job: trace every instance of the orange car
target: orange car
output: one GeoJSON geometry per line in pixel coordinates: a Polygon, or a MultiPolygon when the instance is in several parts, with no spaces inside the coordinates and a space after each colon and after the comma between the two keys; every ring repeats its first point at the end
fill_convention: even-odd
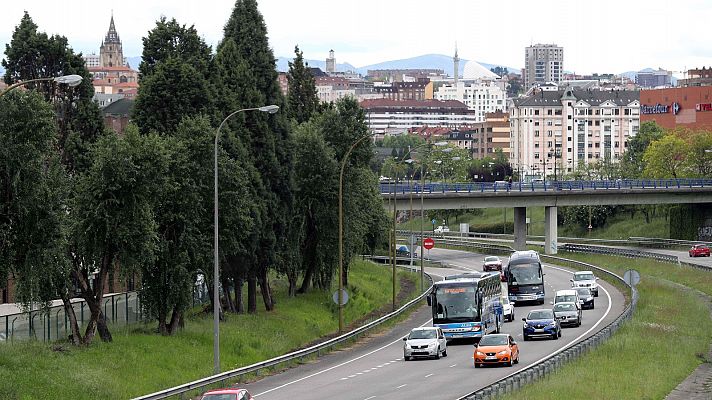
{"type": "Polygon", "coordinates": [[[517,344],[511,335],[507,334],[490,334],[484,336],[476,346],[474,353],[474,366],[478,367],[491,364],[497,365],[502,364],[509,366],[519,363],[519,349],[517,344]]]}

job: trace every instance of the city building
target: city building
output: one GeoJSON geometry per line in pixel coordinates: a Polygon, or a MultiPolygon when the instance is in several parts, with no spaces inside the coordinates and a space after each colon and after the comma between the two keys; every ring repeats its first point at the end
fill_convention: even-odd
{"type": "Polygon", "coordinates": [[[85,64],[87,68],[98,67],[100,66],[100,56],[94,53],[86,55],[83,55],[83,56],[85,63],[85,64]]]}
{"type": "Polygon", "coordinates": [[[442,101],[438,100],[404,100],[380,99],[370,99],[359,102],[366,114],[366,121],[371,131],[383,134],[399,134],[407,132],[410,128],[425,127],[447,127],[451,129],[472,125],[476,122],[474,111],[468,109],[464,103],[453,100],[442,101]]]}
{"type": "Polygon", "coordinates": [[[580,163],[589,163],[601,160],[617,161],[627,148],[627,140],[638,133],[643,108],[641,104],[641,93],[637,91],[627,91],[581,90],[568,88],[555,91],[539,91],[529,96],[510,100],[511,153],[510,160],[514,169],[520,171],[522,176],[543,178],[553,176],[559,172],[571,172],[580,163]]]}
{"type": "Polygon", "coordinates": [[[701,69],[692,69],[688,70],[684,79],[680,79],[677,81],[678,86],[708,86],[712,85],[712,67],[708,68],[704,67],[701,69]]]}
{"type": "Polygon", "coordinates": [[[669,129],[681,127],[697,130],[712,130],[712,86],[690,86],[659,89],[643,90],[640,93],[641,111],[640,122],[653,121],[664,128],[669,129]]]}
{"type": "Polygon", "coordinates": [[[472,158],[494,157],[497,150],[501,150],[507,158],[510,154],[510,134],[509,115],[501,111],[491,113],[487,113],[485,122],[481,122],[451,130],[444,135],[444,139],[453,144],[457,147],[468,150],[472,158]]]}
{"type": "Polygon", "coordinates": [[[672,80],[672,72],[661,69],[656,70],[639,71],[636,76],[635,81],[636,85],[641,88],[647,88],[670,87],[672,80]]]}
{"type": "Polygon", "coordinates": [[[329,56],[326,60],[325,68],[327,74],[332,74],[336,72],[336,61],[334,51],[333,49],[329,51],[329,56]]]}
{"type": "Polygon", "coordinates": [[[102,112],[104,120],[105,126],[111,129],[121,135],[130,121],[130,117],[134,107],[135,101],[132,99],[121,98],[102,108],[102,112]]]}
{"type": "MultiPolygon", "coordinates": [[[[448,82],[437,82],[433,91],[433,98],[439,100],[454,100],[462,102],[471,110],[475,112],[477,122],[485,122],[486,114],[501,111],[507,112],[506,82],[492,72],[475,61],[468,61],[465,65],[462,78],[448,82]]],[[[457,55],[453,60],[459,61],[457,55]]]]}
{"type": "Polygon", "coordinates": [[[444,77],[444,71],[440,69],[380,69],[378,70],[367,70],[367,78],[372,81],[379,82],[392,82],[415,81],[426,79],[429,80],[434,77],[444,77]]]}
{"type": "Polygon", "coordinates": [[[406,82],[404,81],[394,82],[390,84],[382,84],[378,85],[374,84],[373,88],[373,92],[383,98],[395,100],[418,100],[433,99],[433,85],[427,78],[423,78],[415,82],[406,82]]]}
{"type": "Polygon", "coordinates": [[[537,44],[525,48],[524,89],[528,89],[538,84],[543,84],[549,82],[558,82],[562,80],[564,64],[564,49],[554,44],[537,44]]]}

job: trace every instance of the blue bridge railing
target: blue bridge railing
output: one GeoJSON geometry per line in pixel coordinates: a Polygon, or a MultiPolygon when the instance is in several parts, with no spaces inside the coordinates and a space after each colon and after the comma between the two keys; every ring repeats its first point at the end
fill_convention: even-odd
{"type": "Polygon", "coordinates": [[[427,193],[443,193],[508,192],[536,192],[559,191],[606,190],[655,189],[661,189],[665,190],[687,188],[712,188],[712,179],[643,179],[639,180],[613,180],[577,181],[514,182],[512,183],[502,182],[447,183],[429,183],[423,184],[414,181],[395,184],[389,183],[379,184],[380,194],[385,195],[390,194],[427,193]]]}

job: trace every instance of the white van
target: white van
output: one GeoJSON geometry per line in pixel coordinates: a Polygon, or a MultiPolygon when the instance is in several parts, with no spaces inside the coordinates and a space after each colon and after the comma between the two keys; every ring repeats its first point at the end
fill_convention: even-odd
{"type": "Polygon", "coordinates": [[[562,302],[569,302],[576,303],[580,309],[582,302],[578,295],[578,291],[571,289],[566,290],[560,290],[556,292],[554,300],[551,304],[555,305],[556,304],[562,302]]]}

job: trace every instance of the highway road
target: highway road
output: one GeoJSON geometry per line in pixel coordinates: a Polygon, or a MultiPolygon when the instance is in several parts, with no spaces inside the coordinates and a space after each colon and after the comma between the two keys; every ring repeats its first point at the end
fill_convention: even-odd
{"type": "MultiPolygon", "coordinates": [[[[529,305],[515,308],[515,321],[504,324],[503,331],[513,334],[521,349],[521,362],[513,367],[492,367],[475,369],[473,365],[473,344],[468,342],[451,342],[448,346],[448,356],[437,360],[419,360],[404,362],[402,353],[403,337],[414,327],[431,325],[430,309],[426,306],[419,308],[410,318],[384,333],[367,338],[350,348],[334,352],[311,362],[243,386],[261,400],[326,399],[352,399],[356,400],[428,398],[437,399],[455,399],[493,382],[544,357],[553,352],[591,335],[613,320],[624,310],[624,296],[606,282],[601,282],[602,289],[594,310],[584,310],[583,325],[577,328],[564,328],[562,338],[558,340],[537,340],[524,342],[521,335],[522,327],[521,319],[530,309],[549,307],[555,290],[570,288],[570,272],[558,267],[547,265],[545,269],[546,301],[545,306],[529,305]]],[[[480,270],[484,256],[461,251],[434,249],[430,251],[430,259],[443,261],[444,268],[428,268],[425,270],[437,280],[447,275],[469,270],[480,270]]]]}

